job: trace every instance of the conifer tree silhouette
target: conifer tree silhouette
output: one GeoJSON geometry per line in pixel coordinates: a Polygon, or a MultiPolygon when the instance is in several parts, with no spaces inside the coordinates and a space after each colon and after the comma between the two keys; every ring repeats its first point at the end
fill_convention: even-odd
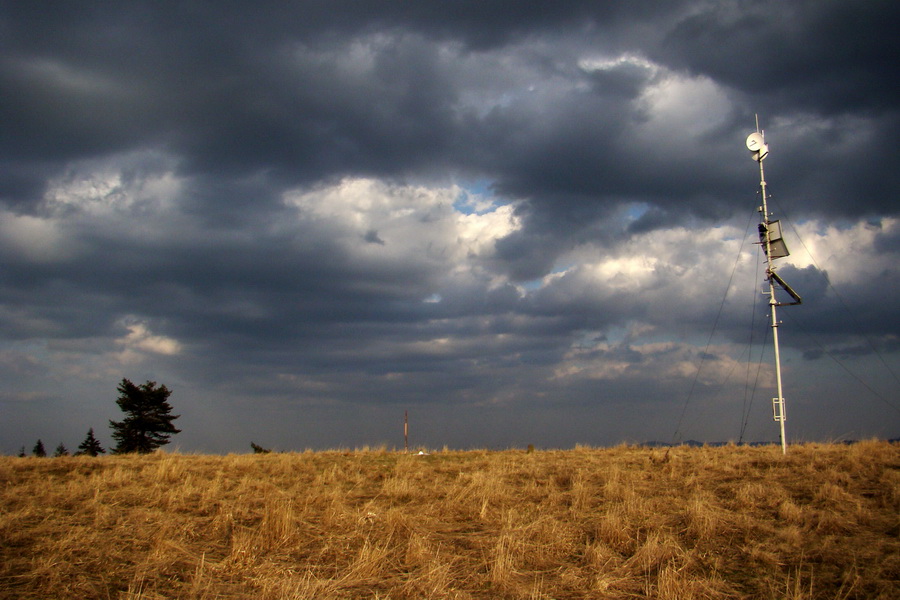
{"type": "Polygon", "coordinates": [[[172,407],[167,400],[171,393],[164,385],[157,386],[155,382],[149,381],[141,385],[137,385],[124,378],[118,387],[119,397],[116,402],[126,415],[122,422],[109,421],[113,431],[112,436],[117,442],[114,453],[149,453],[170,442],[169,437],[180,432],[172,423],[180,415],[171,415],[172,407]]]}
{"type": "Polygon", "coordinates": [[[46,451],[42,442],[39,438],[33,448],[32,454],[37,457],[46,457],[46,451]]]}
{"type": "Polygon", "coordinates": [[[98,440],[94,436],[93,428],[90,428],[85,439],[78,447],[77,455],[85,455],[95,457],[106,452],[98,440]]]}

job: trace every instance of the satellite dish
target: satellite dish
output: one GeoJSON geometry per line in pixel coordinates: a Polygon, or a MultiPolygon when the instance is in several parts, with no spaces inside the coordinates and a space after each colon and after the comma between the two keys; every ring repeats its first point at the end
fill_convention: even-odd
{"type": "Polygon", "coordinates": [[[746,141],[746,146],[752,153],[752,158],[758,162],[764,159],[768,153],[768,146],[765,144],[763,135],[759,132],[754,132],[749,135],[746,141]]]}
{"type": "Polygon", "coordinates": [[[755,152],[759,151],[761,147],[765,146],[764,139],[762,134],[758,132],[754,132],[749,135],[746,141],[746,146],[751,152],[755,152]]]}

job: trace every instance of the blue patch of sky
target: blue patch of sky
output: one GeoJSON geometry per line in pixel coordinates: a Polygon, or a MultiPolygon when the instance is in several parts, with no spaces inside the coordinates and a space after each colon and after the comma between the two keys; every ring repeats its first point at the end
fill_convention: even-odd
{"type": "Polygon", "coordinates": [[[631,221],[635,221],[641,217],[649,211],[650,205],[644,202],[636,202],[628,205],[625,210],[626,217],[631,221]]]}
{"type": "Polygon", "coordinates": [[[479,215],[491,212],[499,204],[492,189],[493,181],[489,179],[477,179],[470,181],[464,181],[459,183],[460,191],[453,203],[453,206],[456,211],[466,215],[475,214],[479,215]]]}
{"type": "Polygon", "coordinates": [[[519,284],[521,288],[525,289],[526,291],[531,292],[538,290],[543,286],[544,280],[543,278],[536,278],[519,284]]]}

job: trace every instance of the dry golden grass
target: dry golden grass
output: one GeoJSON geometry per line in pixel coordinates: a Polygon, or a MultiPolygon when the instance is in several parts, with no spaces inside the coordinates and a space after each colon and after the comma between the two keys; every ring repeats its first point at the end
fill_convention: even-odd
{"type": "Polygon", "coordinates": [[[0,458],[0,599],[214,599],[611,598],[714,599],[718,598],[893,599],[900,595],[900,446],[872,441],[851,445],[793,445],[785,458],[777,447],[674,448],[669,451],[628,447],[561,451],[441,452],[423,457],[379,450],[284,454],[211,456],[156,453],[148,456],[0,458]]]}

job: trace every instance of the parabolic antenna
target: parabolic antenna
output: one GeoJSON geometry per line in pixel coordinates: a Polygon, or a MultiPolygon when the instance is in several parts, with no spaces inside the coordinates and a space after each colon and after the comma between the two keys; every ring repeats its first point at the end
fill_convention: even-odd
{"type": "Polygon", "coordinates": [[[749,135],[746,141],[747,148],[752,152],[758,151],[764,144],[764,139],[761,133],[755,132],[749,135]]]}
{"type": "Polygon", "coordinates": [[[753,153],[752,158],[758,162],[765,158],[768,153],[768,146],[765,144],[763,135],[759,132],[754,132],[749,135],[746,141],[747,148],[753,153]]]}

